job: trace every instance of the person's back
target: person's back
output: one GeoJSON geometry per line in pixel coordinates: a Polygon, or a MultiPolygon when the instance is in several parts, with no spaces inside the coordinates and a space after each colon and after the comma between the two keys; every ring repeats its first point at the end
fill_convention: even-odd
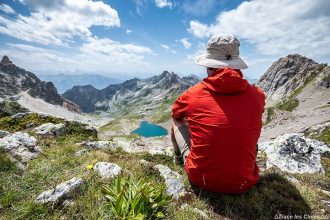
{"type": "Polygon", "coordinates": [[[258,139],[260,135],[262,124],[262,114],[264,110],[265,100],[265,96],[263,92],[255,86],[251,85],[243,78],[240,70],[228,68],[221,68],[216,70],[200,83],[190,88],[177,99],[173,106],[172,113],[173,119],[179,120],[185,118],[188,123],[191,144],[190,148],[190,152],[185,162],[185,168],[191,182],[196,185],[211,191],[237,193],[244,192],[253,186],[259,179],[259,171],[256,162],[256,147],[258,139]]]}

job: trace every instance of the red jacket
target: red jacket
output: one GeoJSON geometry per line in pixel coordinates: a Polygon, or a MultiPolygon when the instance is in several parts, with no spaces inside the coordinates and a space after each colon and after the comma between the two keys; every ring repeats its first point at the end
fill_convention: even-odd
{"type": "Polygon", "coordinates": [[[242,76],[241,70],[226,69],[217,69],[211,76],[206,78],[200,83],[190,88],[185,92],[175,101],[172,111],[172,117],[175,119],[181,119],[186,118],[189,125],[191,144],[191,148],[185,164],[185,169],[191,182],[198,186],[210,191],[219,192],[236,193],[240,193],[249,189],[259,181],[259,169],[256,163],[256,145],[261,132],[262,124],[262,114],[264,110],[265,100],[265,96],[261,89],[248,83],[242,76]]]}

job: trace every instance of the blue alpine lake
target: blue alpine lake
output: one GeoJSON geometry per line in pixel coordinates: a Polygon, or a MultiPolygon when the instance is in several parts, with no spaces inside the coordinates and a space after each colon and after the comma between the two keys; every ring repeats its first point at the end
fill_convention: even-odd
{"type": "Polygon", "coordinates": [[[142,121],[137,129],[133,130],[131,133],[137,134],[144,137],[150,137],[163,136],[168,134],[168,131],[164,128],[160,126],[153,124],[147,121],[142,121]]]}

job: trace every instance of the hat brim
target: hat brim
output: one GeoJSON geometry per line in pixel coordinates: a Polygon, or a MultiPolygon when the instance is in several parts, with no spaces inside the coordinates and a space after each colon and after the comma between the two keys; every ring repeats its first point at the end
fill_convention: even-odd
{"type": "Polygon", "coordinates": [[[248,67],[248,65],[246,61],[245,61],[241,58],[240,57],[231,59],[232,60],[217,60],[211,59],[206,57],[207,54],[202,54],[197,56],[196,55],[195,62],[196,64],[207,67],[214,68],[223,68],[242,69],[247,69],[248,67]]]}

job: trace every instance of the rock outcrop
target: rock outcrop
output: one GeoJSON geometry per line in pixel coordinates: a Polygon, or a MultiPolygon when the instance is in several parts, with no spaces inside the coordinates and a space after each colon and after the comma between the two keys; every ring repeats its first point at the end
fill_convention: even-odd
{"type": "Polygon", "coordinates": [[[16,160],[21,164],[24,165],[30,160],[36,158],[41,151],[41,149],[37,144],[37,139],[34,137],[26,133],[16,132],[17,133],[10,134],[0,139],[0,148],[2,148],[6,151],[16,160]]]}
{"type": "Polygon", "coordinates": [[[2,138],[8,136],[10,133],[6,131],[0,130],[0,138],[2,138]]]}
{"type": "Polygon", "coordinates": [[[276,167],[283,171],[294,173],[324,173],[321,163],[321,156],[327,153],[330,153],[330,149],[325,143],[307,138],[303,136],[296,134],[284,134],[272,141],[266,142],[259,145],[259,149],[265,151],[267,155],[267,161],[266,163],[267,169],[271,167],[276,167]]]}
{"type": "Polygon", "coordinates": [[[154,168],[159,171],[161,176],[164,178],[166,186],[166,190],[167,194],[172,196],[174,199],[178,199],[182,196],[185,195],[186,191],[184,186],[183,177],[178,173],[172,170],[168,167],[164,165],[160,164],[156,165],[155,164],[154,168]]]}
{"type": "Polygon", "coordinates": [[[35,201],[37,203],[44,204],[48,203],[59,204],[68,199],[71,199],[75,197],[79,192],[84,182],[81,178],[74,178],[55,186],[54,188],[43,192],[39,195],[37,197],[35,201]]]}
{"type": "Polygon", "coordinates": [[[115,144],[113,142],[109,141],[92,141],[90,142],[83,142],[81,145],[86,148],[89,149],[101,149],[112,148],[116,148],[115,144]]]}
{"type": "Polygon", "coordinates": [[[98,172],[99,176],[104,179],[107,179],[115,177],[121,174],[121,167],[116,164],[112,163],[102,162],[98,162],[93,168],[94,171],[98,172]]]}
{"type": "Polygon", "coordinates": [[[35,133],[39,135],[46,136],[53,136],[55,137],[63,135],[65,131],[65,125],[60,123],[61,124],[46,123],[34,129],[35,133]]]}
{"type": "MultiPolygon", "coordinates": [[[[285,99],[292,92],[297,88],[304,85],[309,81],[318,76],[325,76],[329,74],[329,69],[326,64],[319,64],[314,61],[310,59],[297,54],[290,55],[281,58],[272,64],[270,68],[263,74],[257,84],[266,93],[268,101],[276,101],[285,99]]],[[[328,85],[323,85],[323,80],[321,80],[320,85],[326,86],[328,85]]]]}

